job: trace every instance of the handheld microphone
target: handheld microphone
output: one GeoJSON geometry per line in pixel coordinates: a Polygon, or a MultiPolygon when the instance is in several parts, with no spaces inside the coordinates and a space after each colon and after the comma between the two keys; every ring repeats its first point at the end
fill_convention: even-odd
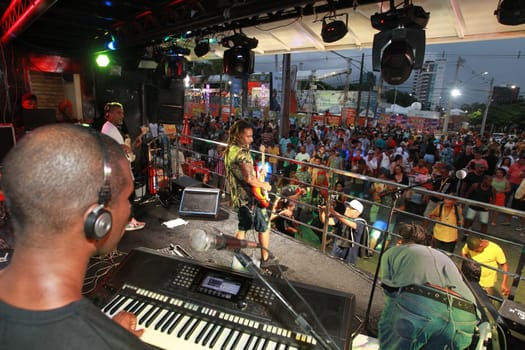
{"type": "Polygon", "coordinates": [[[193,249],[197,251],[207,251],[211,249],[221,250],[222,249],[229,249],[252,248],[259,248],[260,244],[256,242],[238,239],[232,236],[223,234],[220,235],[210,234],[200,229],[196,229],[191,237],[190,242],[193,249]]]}

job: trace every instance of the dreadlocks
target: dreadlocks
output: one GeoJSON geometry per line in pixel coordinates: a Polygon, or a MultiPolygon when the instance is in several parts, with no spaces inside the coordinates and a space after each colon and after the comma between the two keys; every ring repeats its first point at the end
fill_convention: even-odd
{"type": "Polygon", "coordinates": [[[238,120],[231,126],[227,142],[228,144],[226,151],[226,152],[229,151],[230,146],[238,143],[238,138],[239,136],[245,129],[252,128],[251,124],[244,120],[238,120]]]}
{"type": "Polygon", "coordinates": [[[401,238],[404,243],[413,243],[425,245],[430,245],[431,241],[431,235],[428,234],[425,228],[424,229],[421,225],[405,223],[399,226],[398,232],[401,238]]]}

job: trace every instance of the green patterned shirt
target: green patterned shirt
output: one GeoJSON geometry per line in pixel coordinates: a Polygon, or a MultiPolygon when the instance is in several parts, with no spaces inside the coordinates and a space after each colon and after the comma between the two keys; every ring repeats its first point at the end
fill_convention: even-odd
{"type": "Polygon", "coordinates": [[[241,164],[246,163],[250,164],[252,170],[253,168],[253,160],[250,154],[250,151],[248,147],[240,147],[236,145],[231,145],[226,152],[225,160],[226,174],[231,190],[231,196],[234,207],[239,208],[244,205],[253,203],[254,199],[251,190],[251,186],[245,183],[241,168],[241,164]]]}

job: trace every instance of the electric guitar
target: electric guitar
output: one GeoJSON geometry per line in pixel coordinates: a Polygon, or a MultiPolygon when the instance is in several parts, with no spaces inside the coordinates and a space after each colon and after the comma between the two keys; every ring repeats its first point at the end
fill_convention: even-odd
{"type": "MultiPolygon", "coordinates": [[[[252,187],[252,193],[261,207],[267,208],[270,206],[270,202],[269,197],[267,191],[259,187],[252,187]]],[[[265,146],[261,145],[259,149],[262,155],[261,162],[261,167],[257,171],[256,176],[258,180],[263,182],[266,176],[265,167],[265,146]]]]}
{"type": "MultiPolygon", "coordinates": [[[[138,148],[142,143],[142,139],[149,131],[149,127],[145,126],[141,126],[140,128],[141,132],[140,133],[135,140],[135,141],[132,148],[131,142],[131,138],[127,134],[124,139],[124,144],[128,146],[131,151],[134,148],[138,148]]],[[[135,153],[134,155],[133,151],[127,152],[126,150],[126,156],[129,162],[133,162],[136,158],[135,153]]]]}

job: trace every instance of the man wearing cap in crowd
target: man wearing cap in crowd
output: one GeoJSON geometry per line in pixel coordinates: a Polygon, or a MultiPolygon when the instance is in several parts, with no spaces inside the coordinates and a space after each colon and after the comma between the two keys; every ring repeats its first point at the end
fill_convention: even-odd
{"type": "MultiPolygon", "coordinates": [[[[342,237],[335,240],[332,252],[333,256],[344,260],[350,264],[356,264],[359,251],[359,247],[366,224],[365,220],[358,217],[362,214],[364,208],[362,203],[354,198],[353,200],[345,202],[345,208],[344,213],[339,213],[332,207],[330,207],[330,216],[334,217],[335,229],[335,234],[342,237]]],[[[320,218],[323,223],[325,222],[325,207],[321,207],[320,218]]]]}

